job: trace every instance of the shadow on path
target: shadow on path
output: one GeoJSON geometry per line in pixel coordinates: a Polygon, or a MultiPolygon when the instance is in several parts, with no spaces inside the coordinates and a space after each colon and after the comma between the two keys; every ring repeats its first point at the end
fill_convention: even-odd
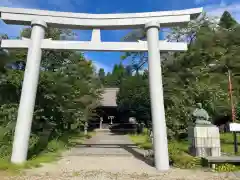
{"type": "Polygon", "coordinates": [[[138,148],[137,145],[132,142],[128,136],[124,133],[100,132],[102,133],[98,133],[90,139],[85,142],[85,143],[81,144],[77,144],[74,149],[72,155],[79,156],[100,156],[98,157],[105,156],[110,156],[135,157],[135,158],[144,162],[148,165],[150,166],[154,166],[153,159],[149,157],[145,157],[145,152],[147,151],[138,148]]]}
{"type": "MultiPolygon", "coordinates": [[[[137,145],[131,144],[106,144],[102,143],[104,144],[79,144],[75,146],[75,147],[79,149],[84,148],[90,149],[98,148],[103,149],[122,149],[129,153],[134,157],[144,162],[150,166],[154,166],[153,159],[149,158],[144,156],[144,151],[143,151],[136,146],[137,145]]],[[[110,155],[110,153],[108,154],[107,151],[109,150],[105,150],[107,156],[108,155],[110,155]]],[[[119,154],[115,154],[116,156],[119,154]]],[[[97,155],[99,154],[94,154],[97,155]]]]}

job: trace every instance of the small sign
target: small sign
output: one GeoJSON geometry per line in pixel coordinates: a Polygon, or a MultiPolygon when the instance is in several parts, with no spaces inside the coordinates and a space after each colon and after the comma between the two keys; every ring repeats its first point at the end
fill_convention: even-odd
{"type": "Polygon", "coordinates": [[[232,132],[240,132],[240,124],[238,123],[230,123],[229,125],[231,133],[232,132]]]}

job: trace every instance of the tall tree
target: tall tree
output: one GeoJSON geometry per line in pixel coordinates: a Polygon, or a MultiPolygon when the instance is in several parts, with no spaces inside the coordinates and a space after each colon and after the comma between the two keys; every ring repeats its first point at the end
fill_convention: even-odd
{"type": "Polygon", "coordinates": [[[224,12],[220,19],[219,25],[224,28],[226,29],[230,29],[234,27],[238,24],[237,22],[231,15],[228,11],[224,11],[224,12]]]}
{"type": "Polygon", "coordinates": [[[133,76],[130,76],[124,79],[120,85],[120,89],[117,98],[118,109],[119,111],[127,116],[132,117],[136,117],[136,119],[139,123],[143,122],[148,126],[151,121],[150,102],[148,85],[148,81],[146,78],[145,80],[143,75],[137,75],[133,76]]]}
{"type": "MultiPolygon", "coordinates": [[[[74,53],[74,51],[68,51],[48,50],[44,50],[43,52],[42,59],[41,63],[42,62],[41,66],[46,69],[53,71],[55,71],[62,66],[68,63],[70,63],[70,61],[69,57],[73,55],[74,53]]],[[[73,31],[67,29],[49,28],[46,30],[45,37],[46,38],[50,38],[54,40],[61,40],[63,36],[64,38],[65,39],[74,39],[75,35],[75,33],[73,33],[73,31]]],[[[26,51],[18,50],[13,53],[16,54],[18,60],[26,60],[27,53],[26,51]]],[[[23,29],[20,35],[20,37],[30,38],[31,34],[31,28],[26,28],[24,29],[23,29]]]]}
{"type": "MultiPolygon", "coordinates": [[[[195,103],[197,102],[201,102],[210,114],[211,120],[214,122],[220,117],[229,115],[230,111],[230,104],[228,100],[228,80],[226,72],[229,68],[233,72],[234,92],[234,99],[237,104],[239,101],[239,95],[240,91],[238,85],[240,79],[238,75],[240,70],[239,61],[240,63],[239,48],[240,46],[239,25],[229,32],[217,26],[216,21],[213,21],[207,17],[202,18],[190,23],[187,28],[182,29],[178,28],[173,29],[168,36],[170,41],[178,41],[187,40],[189,44],[188,51],[181,53],[170,53],[166,54],[165,59],[162,63],[163,73],[164,99],[167,125],[168,129],[168,136],[172,138],[177,137],[181,134],[187,132],[188,125],[191,120],[191,113],[195,103]]],[[[144,98],[146,98],[147,94],[143,95],[142,92],[134,91],[135,83],[128,83],[128,88],[130,92],[126,92],[127,90],[120,90],[118,102],[120,108],[129,107],[129,112],[134,111],[137,116],[143,114],[140,110],[142,108],[136,108],[140,102],[144,106],[146,104],[142,102],[150,102],[144,98]],[[132,100],[131,102],[127,101],[128,97],[132,100]]],[[[146,108],[145,114],[150,114],[150,107],[146,108]]],[[[146,72],[142,81],[143,82],[148,79],[146,72]]],[[[122,84],[120,88],[125,87],[122,84]]],[[[147,92],[146,88],[143,92],[147,92]]],[[[125,83],[128,81],[122,81],[125,83]]]]}
{"type": "MultiPolygon", "coordinates": [[[[39,83],[37,91],[36,102],[34,112],[32,129],[30,143],[35,148],[34,144],[38,141],[40,134],[50,126],[54,125],[55,128],[51,129],[51,134],[49,135],[51,138],[77,130],[79,126],[83,126],[84,122],[88,121],[94,114],[94,110],[98,104],[101,93],[101,84],[98,77],[95,76],[93,67],[91,63],[85,59],[82,53],[71,51],[65,51],[63,52],[51,50],[49,51],[43,51],[42,66],[45,70],[40,73],[39,83]]],[[[24,72],[13,68],[5,68],[6,63],[13,61],[17,63],[20,62],[25,62],[27,53],[25,50],[11,50],[7,57],[5,52],[0,57],[2,65],[1,66],[5,70],[4,74],[0,72],[0,147],[10,147],[16,121],[18,105],[20,97],[24,72]],[[3,56],[6,61],[2,61],[3,56]]],[[[70,31],[49,28],[45,37],[57,40],[60,39],[62,34],[67,34],[67,36],[72,37],[73,33],[70,31]]],[[[28,27],[21,32],[20,37],[29,37],[31,31],[28,27]]],[[[5,148],[0,149],[0,155],[5,148]]],[[[10,150],[6,152],[10,154],[10,150]]],[[[23,70],[25,68],[19,68],[23,70]]]]}
{"type": "Polygon", "coordinates": [[[111,74],[109,73],[105,78],[105,86],[112,87],[119,87],[119,86],[124,78],[128,76],[129,74],[128,70],[120,63],[121,64],[115,64],[111,74]]]}
{"type": "Polygon", "coordinates": [[[105,73],[104,69],[102,68],[100,68],[98,74],[99,77],[102,83],[104,83],[105,73]]]}

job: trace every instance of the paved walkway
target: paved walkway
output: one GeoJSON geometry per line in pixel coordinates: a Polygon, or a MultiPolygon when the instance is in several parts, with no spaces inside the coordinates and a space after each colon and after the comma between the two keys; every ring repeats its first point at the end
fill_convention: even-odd
{"type": "Polygon", "coordinates": [[[161,180],[196,180],[231,179],[239,179],[232,174],[220,174],[208,172],[189,170],[182,170],[173,168],[169,171],[164,173],[157,172],[154,168],[138,158],[134,150],[137,147],[131,142],[127,136],[123,135],[117,135],[109,133],[98,133],[96,136],[90,139],[83,145],[79,145],[76,147],[63,154],[62,159],[55,163],[47,164],[42,167],[28,171],[26,176],[22,177],[15,177],[12,179],[22,179],[26,180],[29,179],[33,180],[37,179],[52,180],[78,180],[82,179],[91,180],[135,180],[133,179],[140,180],[161,180]]]}
{"type": "Polygon", "coordinates": [[[96,156],[100,157],[105,156],[124,156],[122,157],[129,156],[133,156],[133,155],[125,149],[130,148],[137,147],[129,140],[128,136],[122,135],[117,135],[110,133],[105,132],[101,132],[92,138],[86,141],[84,145],[79,145],[71,150],[68,154],[68,155],[73,156],[96,156]]]}

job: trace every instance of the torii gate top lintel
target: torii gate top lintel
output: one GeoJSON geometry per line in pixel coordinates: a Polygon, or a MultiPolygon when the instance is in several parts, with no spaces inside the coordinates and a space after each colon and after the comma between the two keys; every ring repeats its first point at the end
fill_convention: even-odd
{"type": "Polygon", "coordinates": [[[40,20],[44,20],[49,26],[53,27],[57,27],[75,29],[97,29],[95,28],[104,29],[118,29],[135,28],[139,28],[144,27],[145,24],[150,21],[156,21],[160,23],[162,27],[168,27],[186,23],[195,18],[201,14],[203,10],[202,8],[198,8],[182,10],[170,11],[151,12],[141,13],[133,13],[111,14],[93,14],[81,13],[61,12],[42,10],[30,9],[16,8],[0,7],[0,12],[1,18],[4,22],[8,24],[25,25],[30,25],[32,20],[36,19],[40,20]]]}
{"type": "MultiPolygon", "coordinates": [[[[147,41],[137,42],[101,42],[101,35],[100,30],[105,29],[116,29],[139,28],[145,28],[150,25],[152,26],[154,22],[156,26],[167,27],[188,23],[192,19],[200,15],[203,9],[199,8],[175,11],[167,11],[143,13],[111,14],[92,14],[60,12],[42,10],[28,9],[14,8],[0,7],[0,16],[3,21],[8,24],[29,25],[40,24],[45,27],[47,26],[52,27],[76,29],[88,29],[92,30],[92,38],[90,42],[62,41],[55,41],[48,39],[43,39],[41,42],[41,48],[44,49],[72,50],[95,51],[123,51],[138,52],[147,51],[147,41]]],[[[161,41],[159,44],[159,50],[164,51],[183,51],[187,50],[187,44],[180,42],[169,42],[161,41]]],[[[2,40],[1,47],[4,48],[29,48],[30,44],[29,40],[24,38],[21,40],[2,40]]]]}

